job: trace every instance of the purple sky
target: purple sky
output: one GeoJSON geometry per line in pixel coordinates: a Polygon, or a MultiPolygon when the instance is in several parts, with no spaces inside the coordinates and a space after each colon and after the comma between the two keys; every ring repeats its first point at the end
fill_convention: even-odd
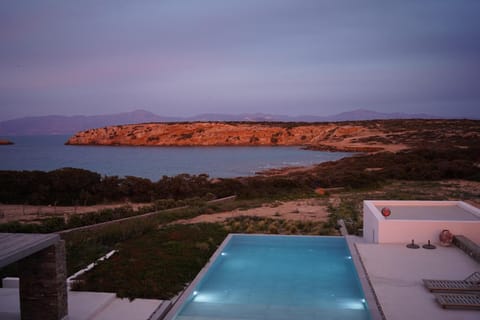
{"type": "Polygon", "coordinates": [[[211,0],[97,1],[1,0],[0,5],[0,121],[24,116],[56,114],[66,115],[83,114],[87,115],[123,112],[141,108],[166,116],[185,116],[203,113],[231,113],[257,112],[292,115],[328,115],[359,108],[385,112],[425,113],[455,117],[480,117],[480,0],[406,0],[402,1],[358,0],[211,0]]]}

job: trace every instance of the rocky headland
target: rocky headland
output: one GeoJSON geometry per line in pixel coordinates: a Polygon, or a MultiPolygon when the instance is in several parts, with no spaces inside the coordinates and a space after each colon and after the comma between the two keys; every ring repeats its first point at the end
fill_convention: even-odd
{"type": "Polygon", "coordinates": [[[0,145],[10,145],[14,144],[13,142],[5,139],[0,139],[0,145]]]}
{"type": "Polygon", "coordinates": [[[480,121],[470,120],[372,120],[335,123],[303,123],[203,122],[169,123],[150,123],[110,126],[82,131],[77,133],[65,143],[69,145],[143,146],[298,146],[319,150],[368,152],[389,151],[395,152],[416,147],[428,145],[454,145],[460,147],[480,138],[480,121]]]}
{"type": "MultiPolygon", "coordinates": [[[[236,123],[214,122],[196,122],[192,123],[154,123],[130,125],[122,125],[93,129],[79,132],[69,139],[66,144],[73,145],[150,146],[300,146],[319,149],[342,151],[377,151],[391,148],[392,146],[377,142],[359,143],[358,139],[382,135],[382,131],[376,128],[370,128],[361,125],[349,124],[342,125],[334,124],[309,124],[297,125],[286,123],[236,123]]],[[[396,149],[401,149],[405,146],[396,146],[396,149]]]]}

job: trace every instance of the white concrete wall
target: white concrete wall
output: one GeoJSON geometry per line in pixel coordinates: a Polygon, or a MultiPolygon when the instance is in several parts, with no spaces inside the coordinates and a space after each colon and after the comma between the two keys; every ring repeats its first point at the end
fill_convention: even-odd
{"type": "Polygon", "coordinates": [[[368,201],[363,201],[363,236],[366,242],[373,243],[378,243],[379,217],[376,216],[376,208],[372,204],[372,203],[368,201]]]}
{"type": "Polygon", "coordinates": [[[439,243],[439,235],[442,230],[447,229],[454,235],[463,235],[475,242],[480,244],[480,222],[464,221],[459,222],[453,221],[438,221],[416,220],[391,220],[389,221],[381,221],[379,227],[379,232],[378,243],[408,243],[413,239],[418,243],[426,243],[429,239],[433,243],[439,243]]]}
{"type": "MultiPolygon", "coordinates": [[[[383,217],[375,205],[382,205],[388,206],[388,204],[394,205],[400,203],[405,204],[405,202],[395,201],[364,201],[364,238],[366,242],[373,243],[409,243],[413,238],[416,243],[423,244],[429,240],[433,243],[439,243],[439,235],[442,230],[447,229],[454,235],[463,235],[467,237],[478,244],[480,244],[480,220],[476,221],[459,221],[421,220],[408,220],[390,219],[383,217]]],[[[458,202],[458,205],[465,209],[470,211],[476,215],[479,215],[480,210],[462,202],[458,202]]],[[[427,202],[431,205],[439,202],[427,202]]],[[[414,204],[419,202],[411,202],[414,204]]]]}
{"type": "Polygon", "coordinates": [[[17,277],[6,277],[2,279],[2,284],[3,288],[19,288],[19,278],[17,277]]]}

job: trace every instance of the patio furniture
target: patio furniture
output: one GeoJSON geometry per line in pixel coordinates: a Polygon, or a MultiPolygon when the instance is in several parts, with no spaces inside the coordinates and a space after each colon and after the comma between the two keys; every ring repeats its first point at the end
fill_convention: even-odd
{"type": "Polygon", "coordinates": [[[435,293],[435,296],[438,303],[444,308],[467,309],[476,309],[480,310],[480,294],[469,294],[447,293],[435,293]]]}
{"type": "Polygon", "coordinates": [[[445,280],[427,279],[423,279],[424,284],[427,289],[432,292],[459,292],[480,291],[480,272],[474,272],[463,280],[445,280]]]}

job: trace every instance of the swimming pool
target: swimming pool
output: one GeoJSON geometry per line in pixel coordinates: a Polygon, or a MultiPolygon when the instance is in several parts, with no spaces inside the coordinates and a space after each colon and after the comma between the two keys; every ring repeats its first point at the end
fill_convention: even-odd
{"type": "Polygon", "coordinates": [[[285,236],[245,235],[234,234],[229,236],[212,258],[210,266],[201,272],[165,318],[178,320],[261,319],[269,320],[296,319],[370,319],[370,313],[346,242],[343,237],[285,236]]]}

